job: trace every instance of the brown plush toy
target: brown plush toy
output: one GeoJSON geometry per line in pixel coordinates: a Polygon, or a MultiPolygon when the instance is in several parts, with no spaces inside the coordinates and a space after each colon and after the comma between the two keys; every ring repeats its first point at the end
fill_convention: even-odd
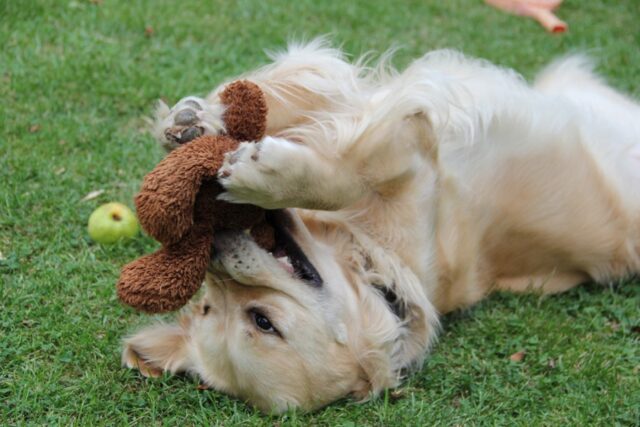
{"type": "Polygon", "coordinates": [[[141,190],[135,200],[138,217],[143,228],[164,246],[156,252],[143,257],[124,266],[117,286],[118,297],[125,303],[142,311],[155,313],[175,310],[183,306],[198,290],[203,282],[210,259],[215,230],[226,229],[250,229],[255,240],[264,248],[271,249],[274,241],[273,229],[266,223],[264,210],[252,205],[229,204],[215,199],[223,190],[215,177],[223,162],[225,153],[233,151],[241,141],[255,141],[261,139],[265,132],[267,108],[263,93],[257,85],[247,81],[239,81],[231,84],[221,93],[221,100],[227,106],[223,117],[227,134],[216,136],[202,136],[177,148],[158,164],[144,179],[141,190]]]}

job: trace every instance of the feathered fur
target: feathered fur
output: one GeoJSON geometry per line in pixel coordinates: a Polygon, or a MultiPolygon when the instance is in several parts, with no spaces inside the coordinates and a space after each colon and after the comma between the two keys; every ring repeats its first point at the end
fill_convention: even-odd
{"type": "MultiPolygon", "coordinates": [[[[398,72],[388,65],[388,58],[371,67],[364,61],[348,62],[344,54],[319,40],[272,55],[272,64],[243,76],[262,87],[269,105],[267,136],[259,144],[241,146],[236,156],[223,167],[224,200],[251,203],[267,208],[288,208],[293,218],[292,235],[325,280],[320,290],[308,286],[244,236],[234,236],[217,249],[205,296],[177,337],[174,327],[165,326],[175,350],[167,355],[166,342],[157,326],[126,339],[124,362],[132,368],[141,362],[172,372],[189,369],[213,387],[241,397],[265,410],[283,410],[293,405],[312,410],[351,393],[359,399],[396,385],[407,368],[419,367],[438,331],[438,315],[476,302],[497,289],[551,293],[566,290],[585,280],[606,282],[640,271],[640,108],[636,102],[615,91],[594,74],[590,62],[581,56],[562,59],[542,72],[532,87],[517,73],[449,50],[432,52],[398,72]],[[404,309],[402,319],[393,312],[380,289],[393,289],[404,309]],[[261,310],[278,332],[264,331],[255,320],[255,310],[261,310]]],[[[218,89],[207,98],[208,111],[217,111],[218,89]]],[[[163,124],[176,112],[163,112],[163,124]]]]}

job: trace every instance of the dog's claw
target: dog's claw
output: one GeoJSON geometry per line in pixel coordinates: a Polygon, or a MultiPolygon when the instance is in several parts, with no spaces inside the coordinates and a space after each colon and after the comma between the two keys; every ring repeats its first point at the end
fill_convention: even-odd
{"type": "Polygon", "coordinates": [[[232,165],[236,163],[239,160],[246,148],[246,146],[242,145],[240,147],[229,155],[226,160],[227,160],[228,164],[232,165]]]}
{"type": "Polygon", "coordinates": [[[204,129],[198,126],[195,126],[186,128],[182,126],[175,126],[165,130],[165,137],[169,140],[177,144],[184,144],[191,141],[196,138],[204,134],[204,129]]]}
{"type": "Polygon", "coordinates": [[[196,126],[192,127],[190,127],[183,131],[179,141],[181,143],[185,143],[190,141],[200,136],[204,133],[204,129],[200,127],[196,126]]]}

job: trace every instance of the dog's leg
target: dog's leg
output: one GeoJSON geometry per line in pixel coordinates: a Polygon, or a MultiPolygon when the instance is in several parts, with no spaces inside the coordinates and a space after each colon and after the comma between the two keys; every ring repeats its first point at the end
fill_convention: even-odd
{"type": "MultiPolygon", "coordinates": [[[[423,120],[419,117],[410,117],[389,126],[370,125],[364,132],[352,130],[359,127],[346,125],[342,131],[327,131],[336,134],[335,139],[312,125],[292,130],[290,138],[268,137],[257,143],[243,143],[236,152],[229,154],[218,174],[218,178],[227,191],[219,198],[236,203],[248,203],[271,209],[292,207],[322,210],[336,210],[348,207],[370,195],[384,202],[400,197],[412,182],[426,188],[433,177],[434,168],[424,164],[434,161],[429,151],[424,149],[431,137],[425,133],[423,120]]],[[[334,126],[343,126],[341,121],[334,126]]]]}
{"type": "MultiPolygon", "coordinates": [[[[203,135],[215,135],[220,133],[224,128],[223,116],[225,108],[219,99],[218,93],[226,86],[221,86],[218,90],[204,99],[193,96],[184,97],[170,109],[164,102],[159,101],[155,114],[155,119],[152,132],[159,143],[168,151],[172,150],[183,144],[203,135]]],[[[311,111],[321,108],[331,111],[330,98],[325,96],[313,95],[306,89],[295,87],[288,88],[286,92],[278,93],[279,82],[260,82],[263,89],[268,107],[267,122],[267,135],[274,135],[283,129],[300,123],[307,119],[311,111]]],[[[334,101],[339,97],[336,93],[334,101]]]]}
{"type": "MultiPolygon", "coordinates": [[[[355,94],[359,93],[359,67],[349,64],[339,51],[327,47],[320,39],[303,46],[290,46],[287,52],[275,55],[272,63],[243,77],[256,84],[262,89],[268,106],[267,123],[267,135],[274,135],[286,128],[308,121],[309,114],[314,111],[334,111],[337,106],[349,101],[355,94]]],[[[223,127],[222,115],[225,110],[218,95],[225,89],[226,83],[213,90],[205,99],[192,96],[183,98],[171,109],[164,103],[159,103],[153,134],[168,151],[203,134],[217,134],[223,127]]]]}
{"type": "Polygon", "coordinates": [[[227,191],[219,198],[235,203],[250,203],[269,209],[287,208],[291,207],[324,210],[337,210],[351,206],[360,200],[370,200],[370,196],[385,202],[402,197],[406,189],[415,184],[425,189],[433,179],[435,169],[424,164],[433,161],[428,151],[419,149],[418,145],[429,139],[429,135],[423,135],[423,125],[419,119],[406,119],[393,129],[351,134],[347,131],[343,132],[335,140],[314,129],[299,132],[299,136],[294,135],[290,138],[267,137],[257,143],[244,143],[233,153],[228,154],[218,174],[218,178],[227,191]]]}
{"type": "Polygon", "coordinates": [[[313,209],[334,210],[348,205],[362,196],[365,190],[361,179],[354,174],[355,169],[336,159],[325,158],[321,154],[307,146],[289,141],[283,138],[265,137],[262,141],[255,143],[242,143],[238,150],[228,155],[218,175],[220,181],[227,191],[220,196],[221,199],[236,203],[250,203],[269,209],[289,207],[297,207],[313,209]]]}

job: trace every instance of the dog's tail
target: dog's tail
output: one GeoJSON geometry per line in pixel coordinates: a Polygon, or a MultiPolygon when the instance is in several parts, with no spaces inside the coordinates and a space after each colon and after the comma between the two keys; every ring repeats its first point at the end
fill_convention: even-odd
{"type": "Polygon", "coordinates": [[[554,62],[541,72],[534,82],[535,89],[548,95],[557,96],[568,100],[579,107],[584,111],[588,111],[603,120],[618,124],[620,128],[627,128],[636,124],[640,118],[640,106],[632,99],[616,90],[594,71],[595,62],[585,55],[573,55],[561,59],[554,62]]]}
{"type": "Polygon", "coordinates": [[[592,85],[605,85],[604,81],[595,73],[595,62],[589,57],[583,54],[574,54],[559,59],[553,62],[541,71],[536,78],[534,82],[534,87],[542,92],[549,93],[557,93],[562,92],[566,89],[587,84],[592,85]]]}

